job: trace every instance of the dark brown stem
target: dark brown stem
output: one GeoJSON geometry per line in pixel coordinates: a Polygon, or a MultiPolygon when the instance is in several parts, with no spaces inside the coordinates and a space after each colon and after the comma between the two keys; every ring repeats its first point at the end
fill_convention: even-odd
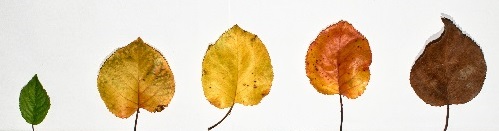
{"type": "Polygon", "coordinates": [[[33,131],[34,131],[34,125],[32,124],[31,126],[33,131]]]}
{"type": "Polygon", "coordinates": [[[139,112],[140,114],[139,109],[139,107],[137,110],[135,122],[134,131],[136,131],[137,124],[138,116],[139,112]]]}
{"type": "Polygon", "coordinates": [[[218,125],[223,121],[225,121],[223,120],[227,118],[226,117],[230,114],[232,109],[233,109],[234,105],[232,105],[226,115],[218,122],[214,125],[208,128],[208,130],[210,130],[217,126],[218,125]]]}
{"type": "Polygon", "coordinates": [[[446,121],[444,131],[447,131],[448,124],[449,116],[449,105],[447,105],[447,110],[446,121]]]}
{"type": "Polygon", "coordinates": [[[342,131],[343,115],[343,108],[342,97],[343,96],[339,95],[340,99],[341,111],[340,109],[341,114],[341,118],[340,127],[340,131],[342,131]]]}

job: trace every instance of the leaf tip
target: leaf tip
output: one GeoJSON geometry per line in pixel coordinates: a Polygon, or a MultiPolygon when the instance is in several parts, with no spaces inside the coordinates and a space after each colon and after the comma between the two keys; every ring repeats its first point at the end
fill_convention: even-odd
{"type": "Polygon", "coordinates": [[[454,18],[449,15],[444,13],[441,13],[441,20],[444,21],[444,20],[455,21],[452,19],[454,18]]]}
{"type": "Polygon", "coordinates": [[[235,24],[235,26],[234,24],[232,28],[239,28],[241,27],[237,24],[235,24]]]}
{"type": "Polygon", "coordinates": [[[238,31],[247,32],[241,28],[238,24],[236,24],[230,28],[227,32],[233,32],[235,31],[240,32],[238,31]]]}
{"type": "Polygon", "coordinates": [[[32,77],[31,81],[36,80],[34,81],[39,81],[38,78],[37,74],[36,74],[32,77]]]}
{"type": "Polygon", "coordinates": [[[142,42],[143,41],[140,36],[135,40],[137,41],[141,41],[142,42]]]}
{"type": "MultiPolygon", "coordinates": [[[[129,45],[136,44],[146,44],[147,45],[142,39],[143,38],[139,37],[138,38],[129,44],[129,45]]],[[[148,46],[149,46],[150,45],[148,45],[148,46]]]]}
{"type": "Polygon", "coordinates": [[[348,21],[344,20],[340,20],[337,24],[347,24],[351,25],[348,21]]]}

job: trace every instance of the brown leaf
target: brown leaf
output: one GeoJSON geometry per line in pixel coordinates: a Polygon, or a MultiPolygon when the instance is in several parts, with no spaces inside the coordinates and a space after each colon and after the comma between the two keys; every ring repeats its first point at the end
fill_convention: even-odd
{"type": "Polygon", "coordinates": [[[486,74],[486,65],[482,51],[478,45],[469,37],[462,33],[462,31],[450,20],[446,18],[442,18],[444,25],[444,31],[439,38],[431,42],[426,46],[424,51],[416,61],[411,70],[410,77],[410,83],[417,95],[425,102],[433,106],[440,106],[454,104],[463,104],[468,102],[478,95],[483,85],[486,74]]]}

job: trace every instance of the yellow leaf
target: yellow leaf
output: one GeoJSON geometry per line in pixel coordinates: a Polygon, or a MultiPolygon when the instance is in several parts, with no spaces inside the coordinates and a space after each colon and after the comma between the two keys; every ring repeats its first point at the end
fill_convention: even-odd
{"type": "Polygon", "coordinates": [[[128,118],[140,108],[142,108],[150,112],[160,112],[168,105],[174,94],[175,86],[174,77],[167,62],[160,52],[145,43],[139,38],[138,39],[124,47],[118,49],[105,61],[100,70],[97,82],[98,84],[98,89],[102,99],[110,112],[121,118],[128,118]]]}
{"type": "Polygon", "coordinates": [[[205,96],[211,104],[219,108],[225,108],[230,107],[235,103],[239,103],[247,106],[250,105],[256,105],[269,93],[273,77],[273,71],[269,55],[264,45],[257,36],[241,29],[238,25],[234,25],[231,29],[222,34],[215,44],[209,46],[204,58],[202,65],[202,83],[205,96]]]}
{"type": "Polygon", "coordinates": [[[367,39],[361,34],[349,23],[345,21],[341,21],[323,30],[314,41],[313,41],[308,50],[306,58],[306,73],[310,80],[310,82],[318,92],[329,95],[336,94],[343,95],[351,99],[355,99],[363,93],[367,85],[370,78],[370,72],[369,67],[372,60],[371,51],[367,39]]]}

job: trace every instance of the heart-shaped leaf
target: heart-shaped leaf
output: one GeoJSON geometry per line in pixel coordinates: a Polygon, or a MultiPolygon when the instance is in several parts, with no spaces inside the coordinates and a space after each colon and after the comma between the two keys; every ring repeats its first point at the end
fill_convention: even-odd
{"type": "Polygon", "coordinates": [[[97,81],[99,93],[102,99],[109,110],[111,112],[119,118],[128,118],[140,108],[142,108],[150,112],[161,112],[170,102],[174,94],[175,88],[174,76],[165,58],[156,50],[142,41],[139,37],[138,39],[124,47],[118,49],[105,61],[100,70],[97,81]]]}
{"type": "Polygon", "coordinates": [[[255,35],[242,29],[237,25],[235,25],[220,36],[220,38],[213,44],[209,46],[204,58],[202,65],[202,83],[205,96],[210,103],[216,107],[221,108],[233,107],[234,103],[239,103],[248,106],[257,104],[269,93],[273,78],[273,71],[269,55],[262,41],[255,35]]]}
{"type": "MultiPolygon", "coordinates": [[[[343,120],[343,105],[341,95],[348,97],[346,98],[354,99],[361,95],[365,90],[370,78],[370,72],[369,67],[372,61],[372,57],[370,47],[367,39],[361,34],[349,23],[345,21],[341,21],[324,29],[310,45],[306,57],[306,72],[311,84],[319,92],[327,95],[340,94],[341,114],[341,123],[343,120]]],[[[340,130],[342,130],[342,124],[340,124],[340,130]]]]}
{"type": "Polygon", "coordinates": [[[364,91],[370,79],[370,72],[369,67],[371,63],[372,59],[371,51],[367,39],[361,34],[349,23],[345,21],[342,21],[330,26],[322,31],[309,47],[306,58],[306,71],[311,83],[318,92],[328,95],[337,94],[343,95],[349,98],[354,99],[361,95],[364,91]]]}
{"type": "Polygon", "coordinates": [[[471,38],[464,34],[462,32],[452,21],[446,18],[442,18],[444,25],[444,31],[440,37],[426,45],[425,49],[421,55],[416,61],[411,70],[410,77],[410,83],[417,95],[425,102],[433,106],[442,106],[452,104],[463,104],[468,102],[478,95],[483,85],[486,73],[486,63],[481,49],[471,38]]]}
{"type": "Polygon", "coordinates": [[[412,67],[410,75],[410,83],[416,93],[424,102],[433,106],[442,106],[447,105],[447,113],[444,131],[447,130],[449,115],[449,105],[454,104],[463,104],[468,102],[478,95],[483,85],[485,78],[487,69],[483,53],[479,46],[468,36],[463,33],[449,18],[442,18],[442,22],[444,23],[444,31],[439,38],[436,39],[427,44],[423,52],[412,67]]]}

